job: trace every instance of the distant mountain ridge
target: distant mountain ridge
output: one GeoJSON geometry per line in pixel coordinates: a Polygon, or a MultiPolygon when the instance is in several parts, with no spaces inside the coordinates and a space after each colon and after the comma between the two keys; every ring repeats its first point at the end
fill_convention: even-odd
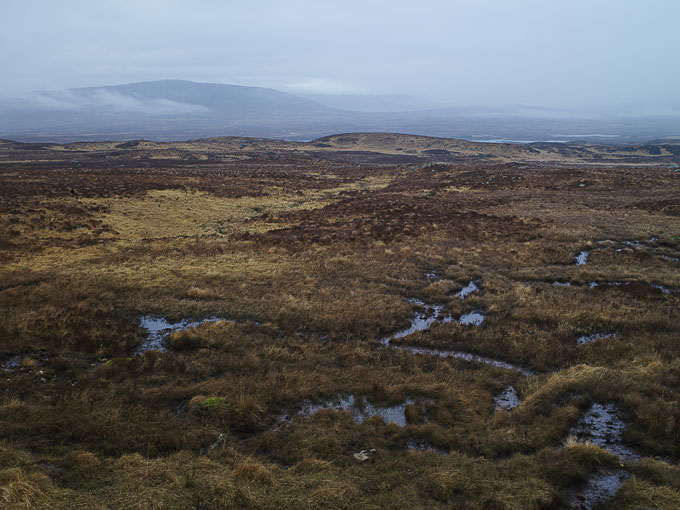
{"type": "Polygon", "coordinates": [[[285,112],[326,113],[335,111],[335,109],[295,95],[268,88],[212,83],[198,83],[185,80],[161,80],[110,86],[68,89],[67,92],[77,97],[95,98],[105,92],[127,96],[141,100],[163,100],[181,104],[201,106],[211,111],[234,113],[278,113],[285,112]]]}
{"type": "MultiPolygon", "coordinates": [[[[348,111],[321,104],[316,101],[273,89],[213,83],[199,83],[183,80],[160,80],[119,85],[39,92],[0,102],[0,137],[19,141],[58,142],[147,139],[172,141],[221,136],[241,136],[275,138],[290,140],[309,140],[340,132],[395,132],[478,141],[572,141],[581,137],[604,143],[620,143],[641,142],[680,135],[680,115],[627,118],[615,116],[587,117],[551,116],[545,112],[532,113],[488,108],[444,108],[415,111],[388,112],[348,111]]],[[[361,98],[366,110],[371,109],[369,96],[361,98]]]]}

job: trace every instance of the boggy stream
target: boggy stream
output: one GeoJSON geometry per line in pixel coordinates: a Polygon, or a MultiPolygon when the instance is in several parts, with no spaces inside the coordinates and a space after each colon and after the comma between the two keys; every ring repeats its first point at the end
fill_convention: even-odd
{"type": "MultiPolygon", "coordinates": [[[[418,299],[407,299],[409,303],[420,305],[425,310],[415,314],[409,327],[394,333],[380,340],[383,347],[391,349],[405,351],[418,355],[449,357],[479,363],[487,364],[501,368],[518,372],[526,376],[536,375],[533,371],[513,364],[463,351],[446,350],[405,345],[392,345],[392,340],[403,338],[411,335],[419,331],[429,330],[433,324],[455,322],[451,314],[443,315],[443,305],[427,305],[418,299]]],[[[485,318],[484,313],[474,311],[462,315],[456,322],[468,326],[481,326],[485,318]]]]}
{"type": "MultiPolygon", "coordinates": [[[[580,443],[589,443],[600,447],[617,456],[622,460],[627,461],[639,460],[641,456],[622,443],[622,435],[626,426],[621,417],[620,411],[612,404],[603,405],[595,402],[588,411],[583,414],[576,425],[570,429],[569,436],[580,443]]],[[[614,496],[623,483],[630,478],[630,474],[624,469],[599,468],[581,489],[572,491],[569,499],[571,507],[576,509],[591,510],[614,496]]]]}
{"type": "MultiPolygon", "coordinates": [[[[380,340],[381,344],[387,348],[411,352],[412,354],[455,358],[477,363],[487,364],[501,368],[518,372],[526,376],[536,375],[531,370],[499,360],[469,353],[464,351],[445,350],[403,345],[392,345],[391,340],[407,337],[419,331],[427,331],[436,323],[447,323],[455,322],[451,314],[444,314],[444,305],[429,305],[418,299],[412,298],[406,301],[422,308],[412,319],[409,327],[394,333],[380,340]]],[[[206,323],[222,321],[237,322],[231,319],[213,316],[198,320],[185,319],[175,322],[171,322],[162,317],[152,316],[145,316],[140,319],[140,326],[148,331],[146,339],[134,352],[137,357],[145,352],[154,350],[161,351],[167,350],[166,340],[171,333],[194,328],[206,323]]],[[[472,311],[461,315],[456,321],[461,325],[478,327],[482,325],[486,316],[482,311],[472,311]]],[[[479,290],[478,285],[471,279],[468,284],[454,295],[465,300],[470,294],[479,290]]]]}
{"type": "Polygon", "coordinates": [[[626,427],[621,417],[620,411],[612,404],[603,405],[595,402],[587,412],[583,414],[576,425],[570,429],[569,436],[575,438],[578,443],[591,443],[604,449],[626,461],[640,460],[641,456],[622,443],[622,435],[626,427]]]}
{"type": "Polygon", "coordinates": [[[437,356],[445,358],[449,357],[457,359],[461,359],[472,362],[491,365],[500,368],[517,372],[525,376],[533,376],[537,374],[532,370],[502,361],[491,358],[478,355],[463,351],[445,350],[430,348],[425,348],[413,346],[395,345],[387,346],[392,349],[406,351],[418,355],[437,356]]]}

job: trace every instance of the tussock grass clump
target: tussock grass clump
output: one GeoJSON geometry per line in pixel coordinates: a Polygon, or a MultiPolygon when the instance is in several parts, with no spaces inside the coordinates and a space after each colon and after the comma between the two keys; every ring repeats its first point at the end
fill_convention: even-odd
{"type": "Polygon", "coordinates": [[[42,508],[44,504],[49,504],[52,485],[49,478],[45,475],[39,473],[27,474],[20,469],[17,468],[13,469],[7,469],[0,471],[0,501],[5,509],[33,509],[42,508]]]}

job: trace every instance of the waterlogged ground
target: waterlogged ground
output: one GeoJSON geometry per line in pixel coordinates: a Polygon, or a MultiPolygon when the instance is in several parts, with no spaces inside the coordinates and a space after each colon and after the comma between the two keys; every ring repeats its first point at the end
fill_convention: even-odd
{"type": "Polygon", "coordinates": [[[620,487],[631,477],[628,473],[619,469],[602,469],[589,479],[586,486],[570,499],[570,507],[577,509],[590,510],[606,503],[615,497],[620,487]]]}
{"type": "Polygon", "coordinates": [[[419,151],[353,148],[354,134],[318,142],[319,154],[259,140],[210,140],[166,145],[144,142],[53,146],[0,143],[0,495],[1,508],[202,508],[305,508],[620,509],[680,507],[680,360],[680,231],[679,174],[663,166],[567,166],[513,163],[513,146],[497,146],[506,163],[454,155],[419,151]]]}
{"type": "Polygon", "coordinates": [[[587,442],[596,445],[625,460],[639,460],[640,456],[622,443],[622,437],[626,427],[620,415],[620,411],[612,404],[603,405],[595,402],[581,417],[575,427],[570,430],[570,436],[581,442],[587,442]]]}
{"type": "Polygon", "coordinates": [[[167,349],[166,339],[171,333],[196,328],[202,324],[224,320],[216,317],[211,317],[198,320],[184,319],[177,322],[171,322],[162,317],[157,317],[145,316],[140,319],[140,327],[148,332],[145,340],[134,353],[141,356],[144,352],[157,350],[162,351],[167,349]]]}
{"type": "Polygon", "coordinates": [[[494,398],[496,412],[502,409],[510,411],[521,404],[521,400],[516,390],[513,386],[508,386],[503,392],[494,398]]]}
{"type": "Polygon", "coordinates": [[[409,398],[400,404],[388,406],[375,405],[367,401],[365,397],[356,397],[352,394],[347,397],[337,397],[321,403],[314,403],[310,401],[304,401],[298,410],[284,414],[277,420],[281,423],[290,423],[296,416],[308,418],[320,411],[324,410],[347,411],[351,414],[355,423],[362,423],[366,420],[373,417],[378,417],[386,423],[393,423],[401,427],[407,426],[406,406],[416,406],[415,402],[409,398]]]}
{"type": "MultiPolygon", "coordinates": [[[[621,413],[615,405],[594,403],[580,418],[577,424],[570,431],[569,441],[574,441],[594,445],[605,450],[623,461],[637,461],[641,459],[640,455],[624,444],[622,437],[626,427],[621,417],[621,413]]],[[[572,508],[592,509],[614,497],[619,489],[632,476],[626,469],[601,467],[588,480],[585,486],[574,489],[571,501],[572,508]]]]}

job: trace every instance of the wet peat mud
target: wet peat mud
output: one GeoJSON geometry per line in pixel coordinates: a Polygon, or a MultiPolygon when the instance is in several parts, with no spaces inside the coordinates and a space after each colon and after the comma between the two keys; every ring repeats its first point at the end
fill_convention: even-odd
{"type": "MultiPolygon", "coordinates": [[[[578,422],[570,431],[569,435],[580,443],[589,443],[600,447],[617,456],[624,461],[634,461],[639,460],[641,456],[622,443],[622,435],[626,427],[621,417],[621,412],[612,404],[603,405],[595,402],[587,412],[582,415],[578,422]]],[[[570,506],[575,509],[589,510],[612,498],[630,475],[625,469],[610,469],[600,468],[593,474],[584,487],[572,490],[569,498],[570,506]]]]}

